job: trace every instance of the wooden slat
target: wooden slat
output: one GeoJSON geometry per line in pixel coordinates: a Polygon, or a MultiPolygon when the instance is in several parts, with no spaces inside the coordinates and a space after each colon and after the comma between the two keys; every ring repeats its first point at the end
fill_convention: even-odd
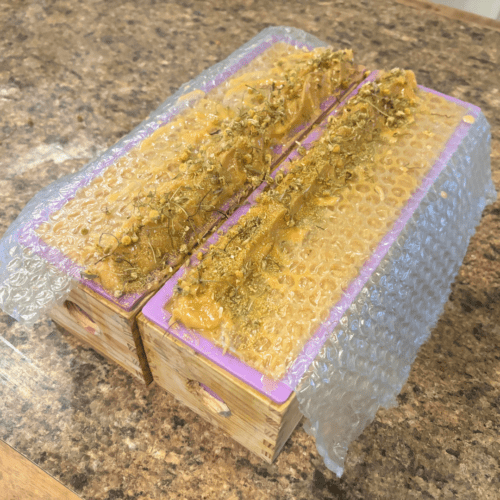
{"type": "Polygon", "coordinates": [[[0,440],[0,497],[3,500],[82,500],[77,495],[72,492],[55,479],[43,471],[37,466],[12,448],[4,442],[0,440]]]}
{"type": "MultiPolygon", "coordinates": [[[[188,368],[184,369],[174,366],[156,352],[146,348],[148,357],[152,364],[153,376],[157,383],[187,405],[199,406],[200,411],[195,410],[214,425],[221,427],[241,427],[244,431],[252,428],[254,432],[265,438],[274,440],[278,439],[280,429],[283,423],[283,412],[273,413],[268,405],[273,403],[265,397],[265,404],[260,404],[258,399],[261,394],[248,386],[246,392],[236,391],[232,394],[230,389],[222,390],[220,385],[230,385],[231,376],[224,371],[222,382],[216,383],[213,376],[207,376],[204,370],[196,374],[188,368]],[[202,382],[218,395],[229,407],[234,417],[230,423],[218,416],[213,416],[213,412],[206,408],[198,395],[191,394],[187,389],[188,381],[202,382]],[[182,377],[176,387],[171,387],[176,376],[182,377]],[[199,378],[200,373],[204,376],[199,378]]],[[[190,359],[186,363],[191,364],[190,359]]]]}
{"type": "Polygon", "coordinates": [[[220,416],[205,406],[198,395],[192,393],[186,389],[189,380],[176,372],[168,369],[168,365],[162,364],[160,368],[154,372],[155,381],[182,403],[201,416],[211,424],[219,428],[235,440],[267,462],[271,462],[274,456],[274,450],[276,439],[278,434],[277,430],[271,429],[267,436],[258,419],[249,417],[241,413],[241,408],[236,408],[234,400],[225,401],[231,412],[231,417],[220,416]],[[265,440],[271,444],[271,450],[267,450],[264,446],[265,440]]]}
{"type": "Polygon", "coordinates": [[[140,310],[156,291],[156,289],[154,289],[140,300],[131,311],[124,311],[115,304],[88,288],[81,285],[70,293],[70,300],[74,296],[77,303],[81,301],[80,306],[89,311],[92,315],[96,315],[104,331],[117,338],[124,340],[128,348],[132,345],[134,349],[134,365],[136,356],[142,371],[144,382],[148,385],[152,380],[152,375],[148,364],[141,337],[137,326],[136,317],[140,310]]]}
{"type": "MultiPolygon", "coordinates": [[[[188,389],[190,381],[200,382],[187,376],[176,369],[172,370],[168,364],[163,361],[156,364],[153,372],[156,382],[180,400],[200,414],[214,425],[226,428],[238,428],[244,431],[250,428],[255,435],[274,440],[278,438],[281,422],[265,418],[262,412],[252,411],[250,394],[246,401],[234,398],[221,398],[231,411],[232,417],[229,423],[226,418],[214,414],[212,408],[207,408],[197,392],[193,392],[188,389]]],[[[219,392],[214,389],[214,385],[206,379],[203,383],[220,396],[219,392]]],[[[157,361],[157,355],[153,352],[148,351],[148,356],[157,361]]]]}
{"type": "MultiPolygon", "coordinates": [[[[277,428],[286,409],[284,405],[276,405],[268,398],[230,374],[174,337],[164,332],[154,324],[149,323],[147,330],[151,332],[149,338],[144,333],[146,329],[142,330],[148,356],[153,353],[155,357],[154,367],[168,365],[168,369],[177,371],[192,380],[196,380],[207,385],[224,400],[231,398],[234,403],[244,405],[251,399],[252,403],[245,411],[249,417],[260,418],[264,413],[277,428]]],[[[142,321],[142,314],[138,319],[140,328],[142,321]]]]}
{"type": "Polygon", "coordinates": [[[424,0],[396,0],[397,3],[401,4],[423,11],[431,12],[444,17],[460,21],[496,31],[500,31],[500,22],[492,19],[468,12],[458,9],[424,0]]]}
{"type": "MultiPolygon", "coordinates": [[[[71,329],[71,333],[78,334],[82,339],[91,344],[93,348],[97,348],[107,350],[111,353],[116,354],[121,354],[125,356],[129,355],[130,351],[125,340],[119,338],[116,332],[112,335],[108,332],[102,331],[98,334],[89,333],[74,317],[70,315],[64,306],[55,306],[51,312],[51,318],[66,329],[71,329]]],[[[133,338],[129,335],[124,334],[124,337],[129,340],[129,343],[133,342],[133,338]]]]}

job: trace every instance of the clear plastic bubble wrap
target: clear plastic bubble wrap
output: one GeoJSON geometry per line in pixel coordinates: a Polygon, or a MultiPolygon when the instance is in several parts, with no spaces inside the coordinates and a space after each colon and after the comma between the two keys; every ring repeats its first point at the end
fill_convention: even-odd
{"type": "Polygon", "coordinates": [[[401,231],[380,262],[371,269],[365,268],[362,273],[370,276],[361,290],[349,296],[350,306],[340,319],[302,380],[296,392],[300,403],[300,409],[308,420],[306,430],[316,438],[316,445],[328,468],[340,476],[343,472],[344,462],[349,444],[356,439],[374,418],[379,407],[388,408],[396,404],[396,397],[408,377],[419,348],[428,338],[448,298],[451,285],[465,256],[470,238],[473,234],[486,205],[496,199],[496,193],[491,179],[489,126],[484,116],[479,113],[474,124],[465,132],[464,123],[460,126],[439,161],[444,167],[404,226],[396,229],[401,231]]]}
{"type": "Polygon", "coordinates": [[[283,42],[299,48],[305,47],[309,50],[327,45],[315,37],[295,28],[275,27],[266,29],[224,60],[211,67],[183,86],[137,127],[97,159],[74,174],[66,176],[43,189],[30,201],[0,240],[0,309],[25,324],[32,324],[56,303],[60,303],[80,281],[127,311],[142,297],[140,293],[129,294],[117,299],[93,281],[82,279],[81,272],[84,268],[59,250],[46,244],[36,232],[39,227],[77,195],[78,190],[85,187],[157,130],[178,115],[206,92],[215,90],[215,95],[226,79],[251,62],[259,54],[276,43],[283,42]]]}
{"type": "MultiPolygon", "coordinates": [[[[450,287],[465,254],[470,238],[486,204],[496,199],[491,177],[489,153],[489,127],[483,115],[475,108],[475,123],[469,127],[460,125],[438,162],[435,179],[430,175],[420,187],[423,198],[413,197],[405,209],[409,218],[402,217],[377,248],[375,258],[369,260],[337,305],[333,315],[322,326],[322,336],[315,337],[305,348],[302,358],[285,377],[291,391],[300,379],[296,392],[303,412],[308,419],[308,430],[316,439],[318,449],[330,469],[341,476],[348,446],[374,417],[378,407],[391,407],[408,376],[419,347],[427,338],[447,299],[450,287]]],[[[45,247],[36,234],[36,229],[75,195],[79,188],[85,187],[117,160],[187,107],[191,101],[178,99],[198,89],[206,91],[218,85],[223,77],[248,62],[256,46],[278,40],[292,40],[296,45],[321,46],[321,42],[303,32],[290,28],[269,28],[224,61],[214,66],[184,86],[163,104],[145,121],[100,157],[77,173],[59,180],[38,193],[28,204],[0,241],[0,306],[6,313],[27,324],[33,323],[56,302],[63,301],[72,288],[83,280],[80,275],[82,268],[66,257],[56,248],[45,247]]],[[[114,301],[125,308],[136,302],[137,296],[125,296],[114,301]]],[[[107,296],[90,281],[84,280],[87,285],[107,296]]]]}

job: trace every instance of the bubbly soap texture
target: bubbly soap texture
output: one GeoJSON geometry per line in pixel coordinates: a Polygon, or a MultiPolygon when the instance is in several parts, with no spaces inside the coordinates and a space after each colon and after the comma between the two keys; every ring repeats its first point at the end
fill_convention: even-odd
{"type": "Polygon", "coordinates": [[[297,127],[321,115],[321,103],[332,94],[341,94],[363,76],[353,64],[351,51],[334,52],[330,49],[319,48],[309,52],[284,43],[277,43],[208,94],[196,91],[182,98],[193,102],[190,106],[109,167],[39,228],[38,232],[45,242],[61,251],[75,262],[86,267],[84,278],[94,279],[118,297],[125,293],[151,288],[152,282],[164,280],[223,215],[227,204],[236,203],[269,174],[280,154],[278,147],[292,140],[297,127]]]}
{"type": "MultiPolygon", "coordinates": [[[[188,316],[197,320],[185,325],[197,329],[218,345],[230,351],[250,366],[275,379],[281,378],[314,332],[328,317],[332,308],[396,220],[401,210],[427,174],[465,113],[463,108],[436,95],[419,90],[409,120],[401,127],[394,126],[392,117],[383,118],[381,109],[371,110],[385,120],[378,139],[369,143],[369,150],[342,179],[331,176],[335,185],[322,186],[318,172],[309,172],[310,184],[298,185],[296,192],[288,190],[285,196],[297,196],[297,203],[289,199],[286,211],[279,202],[257,203],[203,260],[202,269],[210,268],[211,255],[234,252],[230,257],[242,270],[235,280],[225,276],[223,267],[210,274],[193,269],[179,285],[178,294],[167,307],[181,324],[188,316]],[[244,307],[231,306],[240,295],[244,296],[238,303],[244,307]],[[246,251],[238,251],[237,245],[249,246],[246,251]],[[225,287],[229,289],[227,296],[219,291],[225,287]],[[253,229],[253,221],[258,221],[259,230],[253,229]],[[303,196],[304,190],[309,191],[313,195],[303,196]],[[231,243],[241,233],[238,243],[231,243]]],[[[335,129],[327,129],[323,136],[341,133],[346,121],[335,129]]],[[[314,145],[303,157],[295,163],[303,162],[316,151],[314,145]]],[[[362,106],[363,98],[358,96],[357,106],[362,106]]],[[[333,153],[340,152],[331,143],[333,153]]],[[[292,175],[287,184],[294,183],[292,175]]]]}

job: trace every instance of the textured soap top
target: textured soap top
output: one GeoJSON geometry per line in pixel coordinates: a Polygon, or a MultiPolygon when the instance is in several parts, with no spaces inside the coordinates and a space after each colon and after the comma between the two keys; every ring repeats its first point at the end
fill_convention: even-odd
{"type": "Polygon", "coordinates": [[[418,90],[412,73],[395,70],[367,84],[336,113],[323,124],[321,137],[306,148],[298,146],[298,156],[288,167],[284,178],[280,172],[251,209],[201,258],[201,262],[181,279],[167,309],[172,315],[172,321],[196,330],[216,344],[267,376],[280,380],[303,348],[304,344],[330,315],[330,311],[398,217],[402,208],[428,173],[460,121],[469,119],[464,108],[441,97],[418,90]]]}
{"type": "Polygon", "coordinates": [[[84,277],[96,280],[117,297],[151,287],[153,279],[160,280],[169,275],[221,216],[225,216],[226,211],[260,183],[274,168],[283,148],[297,134],[297,130],[322,114],[322,103],[333,95],[341,95],[363,76],[353,64],[351,52],[319,48],[312,51],[300,49],[286,43],[277,43],[239,70],[222,84],[206,94],[199,90],[183,96],[183,100],[193,100],[190,106],[139,144],[78,193],[75,197],[37,230],[45,242],[59,249],[77,263],[86,267],[84,277]]]}

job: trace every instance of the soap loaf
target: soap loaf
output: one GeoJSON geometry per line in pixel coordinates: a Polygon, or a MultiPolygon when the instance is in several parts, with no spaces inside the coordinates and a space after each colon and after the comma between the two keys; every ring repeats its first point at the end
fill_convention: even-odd
{"type": "Polygon", "coordinates": [[[363,69],[353,63],[351,52],[321,48],[321,42],[297,30],[285,28],[267,29],[227,59],[185,86],[145,122],[96,161],[71,178],[39,194],[33,203],[39,207],[20,217],[25,221],[18,229],[22,255],[17,261],[22,280],[12,271],[7,279],[4,307],[19,318],[33,321],[43,308],[50,308],[54,320],[145,381],[151,381],[136,323],[136,315],[148,298],[177,268],[214,228],[221,224],[245,198],[280,162],[292,145],[363,76],[363,69]],[[26,272],[34,274],[31,281],[37,285],[27,291],[23,285],[26,272]],[[26,297],[12,303],[10,297],[26,297]],[[76,289],[68,277],[79,283],[76,289]]]}
{"type": "MultiPolygon", "coordinates": [[[[416,352],[439,314],[483,207],[494,195],[488,158],[488,127],[478,108],[416,85],[412,72],[396,69],[364,84],[300,143],[274,175],[273,183],[264,183],[203,247],[145,306],[139,321],[155,380],[184,402],[182,391],[171,385],[168,353],[175,347],[188,359],[207,359],[205,368],[185,376],[191,381],[204,382],[220,396],[220,377],[236,378],[245,383],[247,406],[252,406],[253,389],[269,398],[270,405],[299,402],[329,466],[340,475],[347,445],[373,417],[378,406],[391,404],[404,382],[416,352]]],[[[251,424],[244,436],[235,432],[225,420],[215,423],[239,442],[261,447],[258,434],[251,424]]],[[[199,400],[186,402],[205,417],[199,400]]],[[[240,406],[224,393],[227,408],[240,406]]]]}

